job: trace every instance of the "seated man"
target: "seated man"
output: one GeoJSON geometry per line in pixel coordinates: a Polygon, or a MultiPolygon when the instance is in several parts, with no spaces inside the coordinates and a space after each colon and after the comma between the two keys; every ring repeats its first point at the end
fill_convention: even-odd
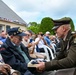
{"type": "Polygon", "coordinates": [[[29,63],[30,58],[28,53],[24,45],[21,43],[23,36],[27,35],[26,34],[22,32],[22,31],[19,27],[15,27],[15,28],[8,29],[10,30],[8,32],[9,36],[6,40],[4,44],[2,45],[0,50],[1,52],[1,54],[3,58],[5,63],[9,64],[12,68],[17,70],[22,73],[20,74],[22,75],[34,75],[28,70],[27,65],[28,61],[29,63]]]}
{"type": "MultiPolygon", "coordinates": [[[[76,32],[74,33],[71,32],[71,22],[72,20],[70,18],[66,17],[58,20],[53,20],[54,24],[53,30],[54,29],[59,39],[60,37],[62,40],[61,45],[61,49],[58,54],[56,58],[54,59],[56,60],[52,60],[48,62],[39,62],[38,66],[37,67],[38,71],[43,72],[45,69],[47,71],[58,70],[62,69],[62,70],[62,71],[61,71],[60,72],[60,74],[56,74],[59,75],[61,75],[61,73],[62,72],[64,71],[63,70],[63,69],[73,68],[75,67],[75,74],[71,74],[72,75],[76,75],[76,32]]],[[[69,75],[69,74],[65,74],[68,75],[69,75]]],[[[63,75],[65,75],[64,73],[63,75]]]]}

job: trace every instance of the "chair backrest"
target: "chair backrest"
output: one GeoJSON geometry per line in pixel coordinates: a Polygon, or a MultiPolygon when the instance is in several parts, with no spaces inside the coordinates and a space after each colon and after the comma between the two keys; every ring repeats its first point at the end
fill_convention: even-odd
{"type": "Polygon", "coordinates": [[[56,54],[55,45],[56,44],[51,44],[54,54],[56,54]]]}
{"type": "Polygon", "coordinates": [[[47,54],[47,58],[49,61],[55,58],[53,52],[52,51],[48,46],[44,45],[44,49],[46,54],[47,54]]]}
{"type": "MultiPolygon", "coordinates": [[[[47,58],[45,58],[49,61],[55,58],[55,57],[52,51],[48,46],[44,45],[43,48],[45,52],[44,55],[45,53],[47,58]]],[[[37,52],[37,51],[35,47],[35,52],[37,52]]],[[[39,53],[39,52],[38,51],[38,53],[39,53]]],[[[40,53],[41,53],[41,52],[40,51],[40,53]]]]}

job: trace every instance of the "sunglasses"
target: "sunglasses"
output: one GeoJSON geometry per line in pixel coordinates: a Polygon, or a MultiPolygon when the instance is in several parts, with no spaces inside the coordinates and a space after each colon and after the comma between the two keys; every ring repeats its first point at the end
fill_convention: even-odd
{"type": "Polygon", "coordinates": [[[26,34],[26,36],[31,36],[28,34],[26,34]]]}

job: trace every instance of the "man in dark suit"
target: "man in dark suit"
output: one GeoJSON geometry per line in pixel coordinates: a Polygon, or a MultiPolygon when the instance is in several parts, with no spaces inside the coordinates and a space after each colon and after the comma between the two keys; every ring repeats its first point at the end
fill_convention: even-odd
{"type": "Polygon", "coordinates": [[[21,75],[33,75],[29,70],[28,71],[27,64],[30,60],[30,59],[29,55],[25,46],[21,43],[23,36],[27,35],[26,34],[22,32],[22,31],[19,27],[15,27],[15,28],[8,29],[10,30],[8,32],[9,36],[6,40],[5,42],[1,47],[0,51],[5,63],[9,64],[12,68],[19,71],[20,73],[21,71],[21,75]]]}
{"type": "Polygon", "coordinates": [[[71,28],[70,24],[71,20],[70,18],[63,18],[65,19],[53,20],[54,24],[53,31],[54,29],[57,35],[59,39],[60,38],[63,40],[62,45],[60,52],[55,60],[53,60],[49,62],[39,62],[39,65],[37,67],[38,71],[42,72],[46,70],[48,71],[51,70],[49,71],[54,70],[56,70],[70,68],[76,67],[76,33],[74,34],[71,33],[71,28]]]}

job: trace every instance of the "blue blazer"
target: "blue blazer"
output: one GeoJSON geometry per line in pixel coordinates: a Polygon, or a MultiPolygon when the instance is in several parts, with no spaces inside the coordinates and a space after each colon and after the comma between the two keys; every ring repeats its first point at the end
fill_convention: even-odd
{"type": "MultiPolygon", "coordinates": [[[[32,75],[32,73],[28,70],[26,62],[24,59],[24,57],[22,55],[11,42],[9,38],[7,38],[4,44],[1,46],[0,51],[2,56],[5,63],[9,64],[12,68],[21,72],[21,75],[25,75],[25,73],[28,75],[32,75]]],[[[22,50],[24,51],[30,60],[31,60],[31,59],[28,53],[28,49],[21,43],[20,45],[22,50]]]]}

